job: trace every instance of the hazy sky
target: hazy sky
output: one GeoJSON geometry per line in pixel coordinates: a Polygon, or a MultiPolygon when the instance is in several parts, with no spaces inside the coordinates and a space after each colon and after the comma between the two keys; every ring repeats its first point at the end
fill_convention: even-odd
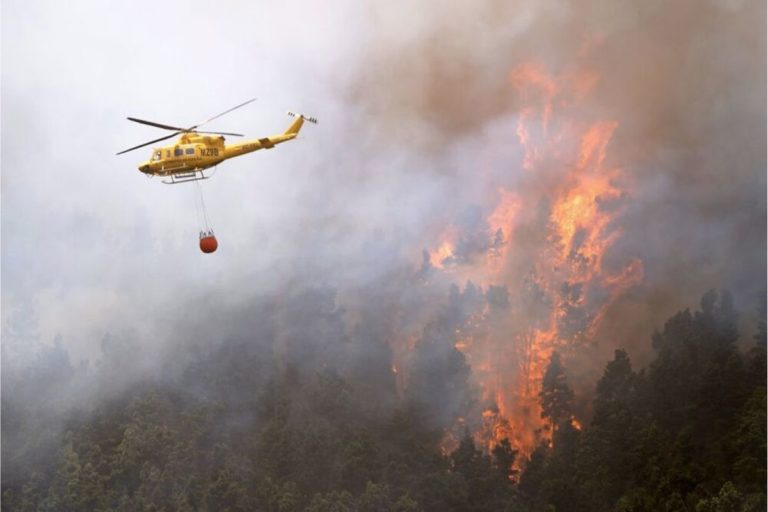
{"type": "Polygon", "coordinates": [[[157,314],[172,311],[169,303],[181,303],[210,288],[236,291],[244,279],[257,288],[275,279],[274,263],[292,254],[295,241],[284,234],[313,221],[310,210],[297,204],[334,200],[328,189],[334,183],[315,179],[310,173],[330,159],[344,160],[344,147],[357,143],[354,131],[338,138],[346,123],[334,90],[355,57],[356,2],[339,2],[332,10],[296,2],[262,5],[250,1],[215,4],[208,2],[8,2],[2,5],[2,298],[4,330],[21,317],[33,318],[42,343],[61,333],[68,348],[96,344],[107,329],[122,324],[134,326],[158,320],[157,314]],[[117,157],[115,152],[162,135],[161,131],[127,122],[128,115],[174,124],[192,124],[254,96],[259,101],[212,124],[209,128],[260,136],[282,132],[291,121],[283,114],[290,109],[320,117],[322,129],[310,125],[295,144],[227,163],[203,188],[220,248],[213,259],[196,249],[198,228],[193,186],[170,187],[140,174],[135,165],[147,158],[148,148],[117,157]]]}
{"type": "Polygon", "coordinates": [[[59,336],[76,358],[92,356],[105,332],[130,328],[146,341],[161,340],[180,316],[207,314],[182,307],[201,295],[235,303],[246,294],[267,293],[303,273],[318,283],[361,285],[403,261],[419,265],[420,250],[433,245],[442,227],[488,194],[501,172],[512,186],[521,157],[514,133],[517,107],[508,84],[509,70],[532,56],[555,70],[566,67],[581,40],[595,33],[605,42],[592,63],[604,76],[598,98],[584,108],[621,121],[615,145],[638,182],[620,249],[642,257],[651,283],[646,294],[661,298],[667,316],[711,287],[729,286],[753,295],[765,282],[765,6],[757,2],[680,1],[639,6],[634,2],[369,2],[349,1],[219,2],[72,2],[7,0],[2,3],[2,335],[7,358],[59,336]],[[202,186],[220,249],[210,257],[198,251],[194,185],[166,186],[135,169],[149,149],[115,157],[115,152],[162,135],[162,131],[125,121],[127,115],[173,124],[192,124],[256,95],[259,101],[211,123],[209,129],[240,132],[256,137],[282,132],[290,122],[286,109],[318,117],[320,125],[306,125],[298,141],[227,162],[202,186]],[[480,180],[476,162],[490,150],[502,162],[480,180]]]}

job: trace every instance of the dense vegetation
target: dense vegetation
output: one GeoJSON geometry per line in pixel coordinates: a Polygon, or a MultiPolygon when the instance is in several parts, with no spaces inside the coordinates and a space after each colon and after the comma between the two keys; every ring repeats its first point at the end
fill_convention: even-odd
{"type": "Polygon", "coordinates": [[[675,511],[710,512],[766,510],[766,327],[761,321],[753,341],[738,344],[737,316],[729,295],[710,292],[703,297],[699,311],[676,313],[652,339],[657,358],[644,370],[634,371],[626,351],[617,350],[595,387],[592,417],[580,431],[572,423],[573,393],[568,385],[566,368],[557,353],[552,358],[539,396],[554,439],[538,448],[514,470],[517,453],[504,441],[490,454],[482,453],[467,432],[453,453],[443,454],[439,449],[446,410],[424,402],[428,389],[438,394],[461,393],[454,384],[466,378],[468,367],[458,351],[438,348],[439,328],[421,342],[416,359],[450,368],[438,382],[429,379],[440,372],[429,371],[409,384],[414,391],[398,399],[388,349],[372,328],[345,337],[340,311],[321,295],[304,302],[300,314],[306,321],[285,335],[280,351],[248,337],[228,340],[209,353],[199,352],[150,381],[145,379],[87,411],[70,413],[62,425],[47,425],[31,398],[77,372],[56,346],[57,373],[44,379],[33,373],[3,389],[3,510],[33,511],[114,510],[299,511],[675,511]]]}

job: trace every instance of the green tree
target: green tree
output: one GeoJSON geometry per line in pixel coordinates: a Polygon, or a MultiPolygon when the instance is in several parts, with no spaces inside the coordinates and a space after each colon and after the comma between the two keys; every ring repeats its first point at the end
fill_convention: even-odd
{"type": "Polygon", "coordinates": [[[492,451],[493,463],[503,482],[510,482],[514,480],[518,472],[514,467],[515,462],[517,457],[518,451],[513,449],[508,439],[504,438],[498,442],[492,451]]]}
{"type": "Polygon", "coordinates": [[[593,419],[583,438],[577,461],[578,474],[583,486],[582,491],[592,510],[597,511],[605,511],[612,510],[619,499],[632,484],[643,462],[639,440],[642,439],[643,418],[639,416],[639,389],[641,385],[641,378],[632,371],[630,360],[626,352],[622,350],[616,350],[612,361],[607,364],[603,375],[597,384],[595,398],[593,402],[593,419]]]}
{"type": "Polygon", "coordinates": [[[542,409],[541,417],[548,420],[553,433],[564,421],[568,421],[572,418],[574,393],[568,385],[564,368],[561,362],[560,356],[558,352],[554,351],[551,356],[550,360],[542,381],[542,387],[539,396],[542,409]]]}
{"type": "Polygon", "coordinates": [[[743,497],[731,482],[727,481],[721,488],[717,496],[699,501],[695,508],[696,512],[743,512],[742,504],[743,502],[743,497]]]}
{"type": "Polygon", "coordinates": [[[547,444],[541,444],[533,451],[524,466],[518,487],[523,496],[524,500],[531,510],[543,510],[547,502],[547,497],[545,494],[545,483],[549,451],[547,444]]]}

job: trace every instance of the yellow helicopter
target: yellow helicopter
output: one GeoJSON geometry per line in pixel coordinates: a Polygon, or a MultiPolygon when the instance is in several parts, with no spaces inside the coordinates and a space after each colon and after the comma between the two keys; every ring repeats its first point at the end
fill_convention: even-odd
{"type": "Polygon", "coordinates": [[[183,128],[130,117],[126,118],[134,122],[172,131],[175,133],[120,151],[118,155],[181,135],[175,144],[154,148],[150,159],[140,164],[137,169],[149,176],[161,176],[171,178],[163,183],[174,184],[210,178],[204,171],[217,165],[225,160],[262,149],[270,149],[277,145],[295,139],[306,120],[317,125],[317,119],[288,111],[288,115],[295,118],[286,131],[280,134],[245,141],[238,144],[225,144],[225,136],[233,136],[242,137],[242,134],[225,132],[197,131],[200,126],[255,101],[253,98],[188,128],[183,128]]]}

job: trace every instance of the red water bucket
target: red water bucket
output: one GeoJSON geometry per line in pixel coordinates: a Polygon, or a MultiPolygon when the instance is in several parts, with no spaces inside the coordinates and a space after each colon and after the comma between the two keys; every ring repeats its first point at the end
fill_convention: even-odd
{"type": "Polygon", "coordinates": [[[204,253],[212,253],[216,251],[218,247],[218,243],[216,237],[212,233],[204,235],[201,235],[199,245],[200,243],[200,250],[204,253]]]}

